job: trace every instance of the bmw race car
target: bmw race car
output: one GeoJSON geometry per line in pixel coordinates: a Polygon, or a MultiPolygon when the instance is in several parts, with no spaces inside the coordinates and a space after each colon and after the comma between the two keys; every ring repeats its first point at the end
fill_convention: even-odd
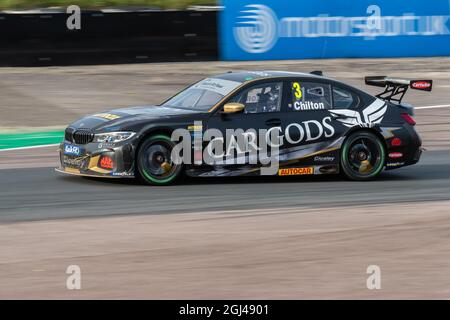
{"type": "Polygon", "coordinates": [[[409,80],[378,76],[365,78],[366,84],[385,88],[383,92],[375,96],[343,83],[323,76],[321,71],[305,73],[262,71],[258,72],[230,72],[204,79],[190,86],[158,106],[142,106],[112,110],[87,116],[76,121],[67,127],[64,140],[60,146],[60,167],[57,171],[70,174],[98,177],[138,177],[148,184],[161,185],[172,183],[182,174],[194,177],[238,176],[272,174],[282,176],[342,173],[352,180],[371,180],[384,169],[393,169],[417,163],[422,153],[421,140],[414,127],[413,107],[401,102],[408,88],[431,92],[432,80],[409,80]]]}

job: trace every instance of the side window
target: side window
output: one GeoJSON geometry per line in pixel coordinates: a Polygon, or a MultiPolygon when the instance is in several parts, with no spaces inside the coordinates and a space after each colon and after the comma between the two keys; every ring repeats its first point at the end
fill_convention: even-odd
{"type": "Polygon", "coordinates": [[[288,104],[290,111],[310,111],[331,109],[332,106],[331,101],[331,85],[320,83],[297,81],[290,83],[291,91],[291,103],[288,104]]]}
{"type": "Polygon", "coordinates": [[[245,105],[245,113],[254,113],[275,112],[280,111],[281,102],[282,96],[282,82],[276,82],[272,83],[265,83],[256,85],[249,88],[245,90],[236,97],[231,100],[231,102],[237,102],[241,103],[245,105]]]}
{"type": "Polygon", "coordinates": [[[338,87],[333,87],[333,108],[336,109],[350,109],[358,105],[359,103],[359,99],[357,95],[351,92],[338,87]]]}

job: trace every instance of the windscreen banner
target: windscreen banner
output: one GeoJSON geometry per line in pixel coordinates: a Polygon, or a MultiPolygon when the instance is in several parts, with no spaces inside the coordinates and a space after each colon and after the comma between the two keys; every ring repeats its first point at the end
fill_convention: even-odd
{"type": "Polygon", "coordinates": [[[429,56],[450,56],[450,0],[347,0],[343,1],[333,0],[222,0],[223,9],[219,18],[219,45],[221,60],[256,60],[361,57],[406,57],[429,56]]]}

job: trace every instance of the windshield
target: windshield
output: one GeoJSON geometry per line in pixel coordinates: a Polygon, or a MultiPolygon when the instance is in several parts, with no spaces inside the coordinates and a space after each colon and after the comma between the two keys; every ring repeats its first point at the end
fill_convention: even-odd
{"type": "Polygon", "coordinates": [[[162,106],[202,111],[206,111],[208,110],[236,88],[242,84],[238,82],[214,78],[207,78],[184,90],[165,102],[162,106]]]}

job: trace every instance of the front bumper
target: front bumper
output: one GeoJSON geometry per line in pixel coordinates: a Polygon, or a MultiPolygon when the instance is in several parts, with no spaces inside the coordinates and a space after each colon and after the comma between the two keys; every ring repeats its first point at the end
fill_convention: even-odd
{"type": "Polygon", "coordinates": [[[94,177],[113,178],[134,178],[134,147],[132,143],[120,144],[109,144],[105,145],[100,143],[90,143],[83,145],[78,145],[68,141],[63,141],[60,145],[59,151],[60,161],[60,167],[55,169],[58,172],[74,175],[94,177]],[[65,154],[65,145],[69,145],[80,149],[79,155],[65,154]]]}

